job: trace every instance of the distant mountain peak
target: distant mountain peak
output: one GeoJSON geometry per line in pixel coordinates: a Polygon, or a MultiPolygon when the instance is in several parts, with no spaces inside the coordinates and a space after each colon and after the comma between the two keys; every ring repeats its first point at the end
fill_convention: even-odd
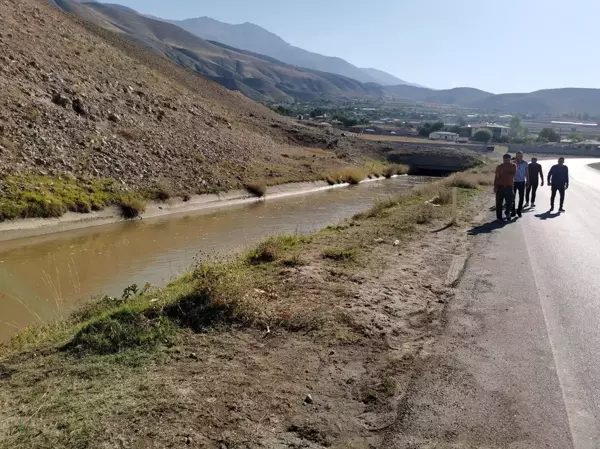
{"type": "Polygon", "coordinates": [[[380,70],[374,69],[362,69],[336,56],[327,56],[305,50],[292,45],[276,34],[256,24],[249,22],[245,22],[241,24],[229,24],[207,17],[201,17],[194,19],[187,19],[178,21],[170,20],[168,22],[175,24],[203,39],[219,42],[228,46],[265,55],[295,66],[341,75],[365,83],[374,83],[382,85],[412,84],[380,70]]]}

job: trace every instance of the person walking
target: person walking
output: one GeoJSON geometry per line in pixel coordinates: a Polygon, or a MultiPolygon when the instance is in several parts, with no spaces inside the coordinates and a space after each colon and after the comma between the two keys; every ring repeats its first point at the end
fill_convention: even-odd
{"type": "Polygon", "coordinates": [[[535,207],[536,195],[539,185],[544,186],[544,178],[542,166],[537,162],[537,158],[533,157],[528,167],[528,178],[526,194],[526,201],[525,206],[526,208],[530,206],[530,204],[533,209],[535,207]]]}
{"type": "Polygon", "coordinates": [[[565,212],[564,207],[565,192],[569,186],[569,174],[568,167],[564,164],[566,160],[562,157],[558,159],[558,164],[552,167],[548,174],[548,184],[551,188],[552,193],[551,196],[551,205],[550,212],[554,211],[555,204],[556,192],[560,193],[560,205],[559,212],[565,212]]]}
{"type": "Polygon", "coordinates": [[[505,212],[506,220],[510,220],[513,206],[513,194],[515,174],[517,169],[516,165],[512,163],[510,154],[505,154],[503,157],[503,163],[497,166],[495,173],[494,188],[494,192],[496,195],[496,214],[499,221],[503,220],[502,213],[504,202],[505,204],[505,212]]]}
{"type": "Polygon", "coordinates": [[[514,182],[514,195],[513,202],[512,217],[517,216],[522,217],[522,213],[525,196],[526,185],[528,180],[528,163],[523,158],[523,153],[520,151],[516,153],[516,172],[514,182]],[[519,198],[518,209],[516,206],[516,198],[518,192],[519,198]]]}

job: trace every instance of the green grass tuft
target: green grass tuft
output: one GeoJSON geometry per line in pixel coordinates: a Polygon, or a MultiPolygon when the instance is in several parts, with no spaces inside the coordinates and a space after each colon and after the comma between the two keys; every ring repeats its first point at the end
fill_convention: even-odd
{"type": "Polygon", "coordinates": [[[119,353],[123,350],[137,348],[152,349],[161,344],[167,344],[171,342],[176,329],[170,320],[166,319],[163,315],[150,309],[143,310],[126,306],[122,306],[103,315],[85,324],[82,328],[64,348],[70,351],[80,353],[93,353],[102,355],[119,353]]]}
{"type": "Polygon", "coordinates": [[[68,211],[82,213],[100,210],[108,206],[118,204],[122,191],[118,183],[111,179],[83,181],[67,176],[51,178],[42,176],[22,175],[10,175],[3,180],[0,192],[0,221],[30,218],[55,218],[61,216],[68,211]]]}
{"type": "Polygon", "coordinates": [[[301,243],[302,239],[298,236],[293,235],[278,236],[270,237],[261,242],[246,255],[246,259],[250,264],[255,265],[274,262],[282,258],[287,251],[301,243]]]}

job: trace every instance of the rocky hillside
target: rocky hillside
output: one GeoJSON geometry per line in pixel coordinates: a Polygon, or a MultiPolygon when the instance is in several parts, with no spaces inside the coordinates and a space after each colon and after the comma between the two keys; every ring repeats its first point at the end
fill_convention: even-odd
{"type": "Polygon", "coordinates": [[[256,101],[290,101],[297,99],[304,101],[313,101],[320,98],[381,97],[383,93],[381,86],[374,84],[364,84],[353,79],[335,74],[300,68],[263,55],[235,48],[216,42],[209,42],[173,24],[143,16],[130,9],[117,5],[94,3],[81,4],[71,0],[55,0],[55,4],[64,10],[107,29],[114,31],[145,46],[177,63],[221,84],[231,90],[238,90],[256,101]]]}
{"type": "MultiPolygon", "coordinates": [[[[334,147],[331,141],[338,140],[338,148],[346,143],[325,131],[297,125],[244,97],[176,65],[111,32],[69,15],[44,1],[30,0],[0,0],[0,171],[0,176],[21,173],[48,176],[70,174],[82,179],[114,178],[129,189],[149,188],[159,183],[166,184],[178,192],[197,192],[236,187],[253,180],[275,183],[318,178],[326,169],[345,163],[332,153],[314,148],[334,147]]],[[[348,146],[344,151],[347,156],[353,149],[348,146]]]]}

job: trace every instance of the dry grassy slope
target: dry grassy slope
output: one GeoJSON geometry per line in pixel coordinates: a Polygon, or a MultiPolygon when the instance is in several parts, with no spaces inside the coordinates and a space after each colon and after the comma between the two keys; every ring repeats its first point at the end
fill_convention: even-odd
{"type": "Polygon", "coordinates": [[[289,145],[289,136],[301,144],[305,142],[323,147],[331,137],[320,131],[295,125],[237,93],[233,93],[119,37],[115,34],[69,16],[44,1],[28,0],[0,0],[0,174],[37,171],[51,175],[70,173],[80,176],[113,177],[132,187],[147,187],[158,180],[168,182],[177,190],[193,191],[216,188],[229,188],[253,179],[263,178],[272,183],[312,178],[339,161],[330,154],[321,152],[315,157],[305,149],[289,145]],[[61,106],[52,101],[57,92],[64,97],[67,105],[61,106]],[[78,114],[72,105],[82,104],[78,114]],[[283,153],[296,155],[292,158],[282,157],[283,153]]]}

